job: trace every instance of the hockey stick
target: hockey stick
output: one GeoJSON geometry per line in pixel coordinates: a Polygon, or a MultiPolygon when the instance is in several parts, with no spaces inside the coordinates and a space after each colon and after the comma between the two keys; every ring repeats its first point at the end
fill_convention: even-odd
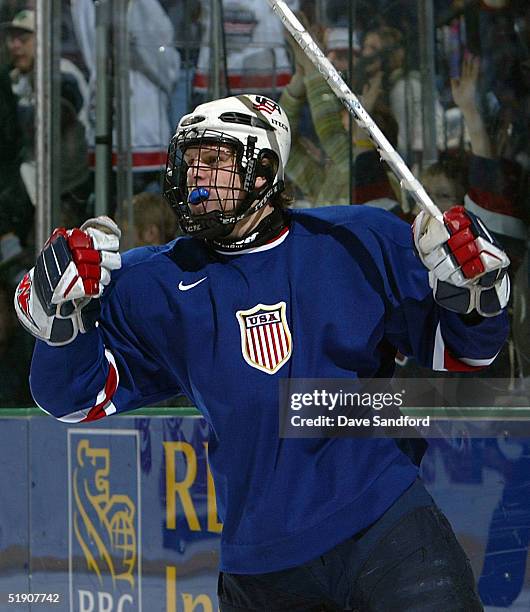
{"type": "Polygon", "coordinates": [[[401,157],[384,135],[333,66],[320,49],[311,36],[289,8],[284,0],[268,0],[269,5],[280,18],[287,29],[308,57],[325,79],[331,88],[361,128],[365,129],[376,146],[381,158],[386,161],[399,180],[402,188],[410,193],[413,198],[424,211],[441,220],[443,215],[426,192],[423,186],[414,176],[401,157]]]}

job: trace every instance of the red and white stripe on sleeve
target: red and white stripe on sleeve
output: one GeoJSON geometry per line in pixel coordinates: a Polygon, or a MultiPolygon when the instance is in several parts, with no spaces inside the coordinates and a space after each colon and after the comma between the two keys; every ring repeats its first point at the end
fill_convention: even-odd
{"type": "Polygon", "coordinates": [[[498,353],[491,358],[481,359],[461,357],[455,357],[445,345],[441,332],[440,323],[438,323],[435,336],[432,369],[436,371],[467,372],[479,371],[490,365],[495,359],[498,353]]]}
{"type": "Polygon", "coordinates": [[[116,413],[116,408],[112,400],[119,384],[119,376],[118,371],[114,357],[110,351],[105,348],[105,356],[109,364],[109,369],[106,381],[104,386],[98,394],[93,405],[89,408],[77,411],[57,418],[61,421],[68,423],[74,423],[94,421],[109,415],[116,413]]]}

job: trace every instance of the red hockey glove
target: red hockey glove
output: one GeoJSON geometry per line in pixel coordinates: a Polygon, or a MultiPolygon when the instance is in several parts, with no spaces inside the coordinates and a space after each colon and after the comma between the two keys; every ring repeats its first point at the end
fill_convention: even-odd
{"type": "Polygon", "coordinates": [[[106,216],[86,221],[79,229],[67,230],[60,228],[54,231],[38,257],[36,265],[20,282],[15,295],[15,309],[20,322],[30,333],[52,345],[60,346],[71,342],[79,332],[83,333],[93,327],[99,315],[99,298],[110,281],[110,271],[121,267],[121,259],[118,252],[121,233],[116,224],[106,216]]]}
{"type": "Polygon", "coordinates": [[[468,313],[474,310],[485,317],[498,315],[509,301],[510,285],[506,270],[509,265],[509,258],[478,217],[461,206],[455,206],[443,214],[443,222],[422,211],[415,220],[413,225],[414,241],[418,254],[429,271],[429,279],[436,301],[442,306],[450,310],[461,313],[468,313]]]}

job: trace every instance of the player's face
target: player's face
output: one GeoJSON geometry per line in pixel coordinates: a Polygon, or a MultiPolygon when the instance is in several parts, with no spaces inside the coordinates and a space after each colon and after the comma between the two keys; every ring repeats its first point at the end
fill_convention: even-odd
{"type": "Polygon", "coordinates": [[[218,210],[229,214],[234,211],[237,205],[243,198],[245,194],[242,188],[242,181],[238,171],[236,157],[234,151],[229,147],[210,144],[197,147],[189,147],[184,154],[184,160],[188,167],[187,174],[187,187],[190,194],[196,189],[203,187],[207,189],[209,193],[208,198],[195,204],[189,203],[193,215],[199,215],[218,210]]]}

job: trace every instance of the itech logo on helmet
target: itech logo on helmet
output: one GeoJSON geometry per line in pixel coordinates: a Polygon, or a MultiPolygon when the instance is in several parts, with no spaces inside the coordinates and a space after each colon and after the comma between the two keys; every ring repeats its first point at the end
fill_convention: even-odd
{"type": "Polygon", "coordinates": [[[253,104],[253,108],[262,112],[265,112],[272,115],[275,111],[281,114],[281,109],[279,105],[275,102],[267,97],[259,96],[255,96],[255,101],[253,104]]]}

